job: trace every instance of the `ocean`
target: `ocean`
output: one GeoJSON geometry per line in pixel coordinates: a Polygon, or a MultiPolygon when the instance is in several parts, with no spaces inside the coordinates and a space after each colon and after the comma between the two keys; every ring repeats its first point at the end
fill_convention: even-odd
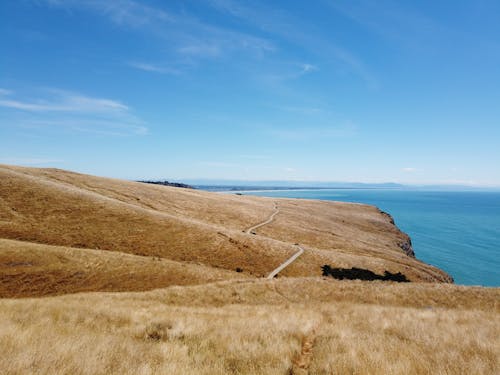
{"type": "Polygon", "coordinates": [[[315,189],[313,190],[274,190],[243,192],[241,193],[261,196],[329,200],[364,203],[376,206],[392,215],[397,226],[411,237],[416,257],[425,262],[436,266],[449,273],[454,278],[455,283],[465,285],[500,286],[500,192],[489,192],[467,191],[462,192],[407,190],[403,189],[315,189]]]}

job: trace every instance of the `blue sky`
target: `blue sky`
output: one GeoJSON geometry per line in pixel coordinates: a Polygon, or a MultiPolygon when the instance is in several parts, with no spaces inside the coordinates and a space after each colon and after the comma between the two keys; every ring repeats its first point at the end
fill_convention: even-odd
{"type": "Polygon", "coordinates": [[[124,178],[283,180],[389,182],[425,184],[463,184],[500,186],[500,1],[487,1],[273,1],[191,0],[178,1],[88,0],[10,0],[0,2],[0,163],[69,169],[87,173],[124,178]]]}

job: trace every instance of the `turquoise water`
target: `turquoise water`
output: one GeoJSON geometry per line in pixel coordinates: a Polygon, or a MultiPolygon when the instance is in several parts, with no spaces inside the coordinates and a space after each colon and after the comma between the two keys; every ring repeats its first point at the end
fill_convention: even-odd
{"type": "Polygon", "coordinates": [[[444,270],[452,276],[457,284],[492,286],[500,286],[500,192],[438,192],[399,190],[334,189],[330,190],[289,190],[250,192],[243,193],[263,196],[331,200],[364,203],[374,205],[391,214],[399,228],[410,235],[417,258],[444,270]]]}

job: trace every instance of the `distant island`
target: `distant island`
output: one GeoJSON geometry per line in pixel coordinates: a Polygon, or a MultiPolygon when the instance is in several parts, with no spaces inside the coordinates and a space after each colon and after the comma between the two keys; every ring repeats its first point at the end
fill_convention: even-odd
{"type": "Polygon", "coordinates": [[[161,181],[141,180],[140,180],[136,182],[138,182],[150,184],[153,184],[167,186],[182,188],[191,189],[196,189],[196,188],[190,185],[182,183],[173,182],[165,181],[167,180],[161,181]]]}

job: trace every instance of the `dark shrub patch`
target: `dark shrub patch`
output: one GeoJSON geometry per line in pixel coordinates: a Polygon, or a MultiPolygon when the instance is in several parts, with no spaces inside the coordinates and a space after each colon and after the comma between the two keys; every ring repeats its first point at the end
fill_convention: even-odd
{"type": "Polygon", "coordinates": [[[384,271],[384,275],[378,275],[371,271],[366,269],[362,269],[354,267],[350,269],[338,268],[333,268],[328,265],[322,265],[322,276],[330,276],[336,279],[342,280],[345,279],[353,280],[355,279],[372,281],[375,280],[391,281],[402,282],[409,282],[405,275],[399,272],[397,273],[392,273],[388,271],[384,271]]]}

